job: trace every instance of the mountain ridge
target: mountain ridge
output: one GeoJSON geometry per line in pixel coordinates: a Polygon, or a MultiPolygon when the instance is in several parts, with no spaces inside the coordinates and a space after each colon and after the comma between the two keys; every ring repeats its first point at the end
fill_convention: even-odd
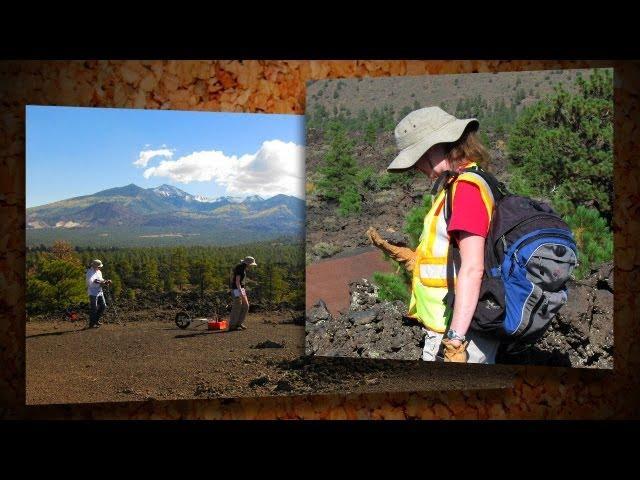
{"type": "Polygon", "coordinates": [[[189,234],[190,230],[199,232],[208,244],[207,238],[225,239],[227,235],[230,242],[236,235],[239,242],[250,236],[251,240],[272,238],[275,233],[286,236],[302,236],[304,224],[305,201],[295,197],[279,193],[266,199],[256,194],[243,197],[225,196],[214,198],[193,195],[172,185],[164,184],[156,187],[144,188],[132,183],[124,186],[106,189],[93,194],[74,197],[26,209],[27,244],[31,244],[56,237],[56,232],[66,231],[64,238],[72,240],[76,237],[85,243],[89,232],[105,241],[110,235],[110,230],[117,229],[120,244],[137,243],[142,238],[149,238],[151,243],[161,232],[189,234]]]}

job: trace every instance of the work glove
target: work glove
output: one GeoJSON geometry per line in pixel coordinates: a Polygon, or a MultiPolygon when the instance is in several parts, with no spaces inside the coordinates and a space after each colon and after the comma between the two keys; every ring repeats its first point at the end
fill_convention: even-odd
{"type": "Polygon", "coordinates": [[[385,252],[393,259],[403,265],[406,270],[412,272],[414,267],[416,256],[416,252],[407,247],[401,247],[392,244],[383,239],[373,227],[369,227],[366,233],[373,245],[385,252]]]}
{"type": "Polygon", "coordinates": [[[449,338],[443,338],[442,341],[443,347],[444,361],[448,362],[467,363],[468,355],[466,349],[468,345],[468,341],[462,342],[459,346],[455,346],[449,338]]]}

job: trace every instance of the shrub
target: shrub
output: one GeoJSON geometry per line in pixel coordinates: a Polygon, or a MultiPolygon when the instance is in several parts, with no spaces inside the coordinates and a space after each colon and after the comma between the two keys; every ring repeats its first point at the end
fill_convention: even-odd
{"type": "Polygon", "coordinates": [[[398,173],[392,173],[384,172],[378,176],[377,181],[378,188],[381,190],[398,187],[404,187],[409,185],[413,182],[415,173],[410,170],[410,171],[398,173]]]}
{"type": "Polygon", "coordinates": [[[377,133],[376,128],[373,122],[371,121],[369,122],[368,122],[365,128],[364,137],[364,141],[372,147],[375,143],[377,139],[377,133]]]}
{"type": "Polygon", "coordinates": [[[410,300],[410,292],[407,284],[405,280],[402,276],[396,274],[388,273],[375,272],[373,276],[373,281],[379,288],[378,296],[382,300],[391,301],[395,301],[399,300],[408,305],[410,300]]]}
{"type": "Polygon", "coordinates": [[[424,219],[431,207],[432,203],[432,197],[429,193],[425,193],[423,197],[422,205],[414,208],[409,211],[405,220],[404,232],[408,234],[410,239],[410,247],[415,249],[419,243],[419,240],[422,233],[424,223],[424,219]]]}
{"type": "Polygon", "coordinates": [[[575,238],[578,250],[578,265],[573,275],[578,279],[581,279],[588,275],[591,269],[596,267],[603,262],[611,261],[613,257],[613,240],[612,233],[608,227],[606,222],[599,214],[597,210],[579,206],[573,214],[564,218],[572,230],[575,238]]]}
{"type": "Polygon", "coordinates": [[[76,259],[61,259],[51,255],[47,255],[40,258],[37,266],[27,276],[26,296],[27,304],[27,309],[29,313],[64,309],[88,301],[84,277],[85,273],[84,269],[76,259]]]}
{"type": "Polygon", "coordinates": [[[362,204],[361,203],[361,196],[356,187],[351,185],[339,198],[339,206],[338,210],[341,216],[346,216],[358,213],[361,211],[362,204]]]}
{"type": "Polygon", "coordinates": [[[374,170],[371,166],[366,166],[368,167],[361,168],[356,175],[358,185],[360,189],[369,190],[374,190],[374,191],[379,189],[378,176],[374,170]]]}
{"type": "Polygon", "coordinates": [[[325,242],[319,242],[313,246],[312,250],[313,254],[323,258],[329,257],[337,253],[341,250],[338,246],[325,242]]]}

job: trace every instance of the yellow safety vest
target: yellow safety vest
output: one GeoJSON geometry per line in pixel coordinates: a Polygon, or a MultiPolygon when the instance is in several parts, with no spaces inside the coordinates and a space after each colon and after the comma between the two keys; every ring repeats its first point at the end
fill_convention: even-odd
{"type": "MultiPolygon", "coordinates": [[[[447,224],[443,214],[446,188],[442,188],[436,196],[429,211],[425,217],[412,276],[412,292],[408,316],[414,318],[430,330],[441,333],[445,332],[451,319],[451,312],[447,312],[444,299],[448,291],[446,275],[447,262],[450,239],[447,230],[447,224]]],[[[478,186],[490,221],[493,213],[494,200],[490,187],[484,179],[472,172],[463,172],[456,178],[451,186],[451,193],[454,197],[458,181],[467,181],[478,186]]],[[[475,167],[476,163],[470,163],[464,168],[475,167]]],[[[456,276],[454,271],[454,286],[456,276]]]]}

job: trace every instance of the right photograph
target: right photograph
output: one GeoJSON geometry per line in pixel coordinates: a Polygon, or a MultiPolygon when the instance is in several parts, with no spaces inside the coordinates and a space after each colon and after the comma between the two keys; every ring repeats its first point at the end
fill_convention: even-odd
{"type": "Polygon", "coordinates": [[[311,356],[352,357],[458,363],[532,365],[612,369],[614,344],[613,181],[613,70],[607,68],[324,80],[307,83],[306,108],[306,354],[311,356]]]}

